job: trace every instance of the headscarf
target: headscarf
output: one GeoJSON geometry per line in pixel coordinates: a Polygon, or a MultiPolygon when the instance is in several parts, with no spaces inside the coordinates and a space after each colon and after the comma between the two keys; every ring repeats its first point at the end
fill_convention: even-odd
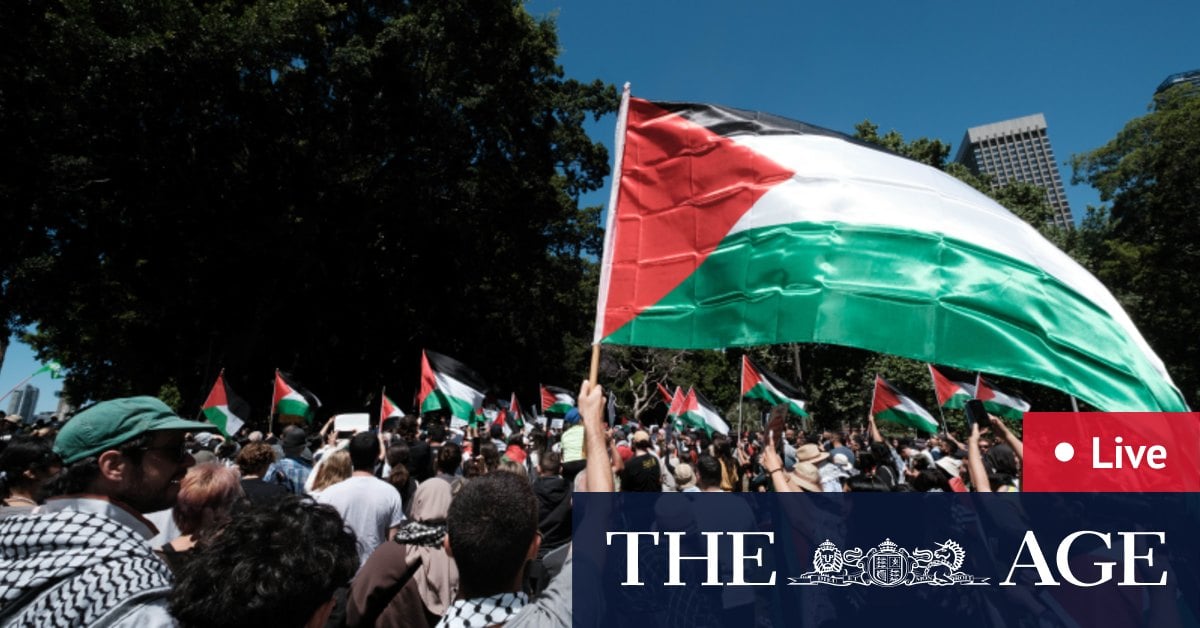
{"type": "Polygon", "coordinates": [[[407,560],[409,567],[420,559],[420,565],[413,577],[417,582],[419,594],[429,612],[438,616],[443,615],[454,600],[457,591],[458,573],[454,561],[445,552],[442,543],[446,533],[446,520],[452,497],[451,484],[444,479],[433,477],[420,483],[413,497],[412,519],[397,531],[395,541],[407,546],[407,560]]]}

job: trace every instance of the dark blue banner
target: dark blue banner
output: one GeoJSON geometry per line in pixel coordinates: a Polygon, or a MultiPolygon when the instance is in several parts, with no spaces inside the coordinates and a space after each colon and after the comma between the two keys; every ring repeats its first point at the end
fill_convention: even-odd
{"type": "Polygon", "coordinates": [[[1045,627],[1197,626],[1200,615],[1200,494],[861,493],[855,494],[721,494],[717,493],[575,494],[574,622],[576,626],[800,627],[853,626],[947,628],[949,620],[964,628],[1012,626],[1045,627]]]}

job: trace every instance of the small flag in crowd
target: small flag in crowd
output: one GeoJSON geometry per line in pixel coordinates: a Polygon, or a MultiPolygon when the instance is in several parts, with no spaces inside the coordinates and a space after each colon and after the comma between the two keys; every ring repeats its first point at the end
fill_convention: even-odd
{"type": "Polygon", "coordinates": [[[759,399],[773,405],[785,404],[791,413],[802,417],[809,416],[805,409],[806,402],[801,399],[801,394],[798,389],[759,366],[747,355],[743,355],[742,366],[742,378],[741,393],[743,398],[759,399]]]}
{"type": "Polygon", "coordinates": [[[685,397],[680,386],[676,386],[675,390],[668,407],[667,418],[667,422],[675,427],[676,430],[682,431],[684,427],[682,415],[685,407],[685,397]]]}
{"type": "Polygon", "coordinates": [[[965,407],[966,401],[975,398],[976,387],[969,374],[944,367],[935,368],[931,363],[929,369],[933,382],[938,403],[941,408],[954,409],[961,409],[965,407]]]}
{"type": "Polygon", "coordinates": [[[671,392],[660,382],[656,384],[658,393],[659,393],[662,399],[664,404],[670,408],[672,403],[673,399],[671,392]]]}
{"type": "Polygon", "coordinates": [[[405,416],[404,412],[398,408],[392,400],[384,394],[381,394],[380,425],[391,418],[401,418],[405,416]]]}
{"type": "Polygon", "coordinates": [[[321,404],[318,398],[312,393],[298,384],[286,373],[276,370],[273,398],[272,402],[275,414],[281,417],[299,417],[304,423],[311,423],[315,411],[321,404]]]}
{"type": "Polygon", "coordinates": [[[729,426],[720,416],[716,409],[693,387],[689,391],[684,401],[683,422],[703,430],[710,434],[714,431],[723,434],[728,434],[729,426]]]}
{"type": "Polygon", "coordinates": [[[461,427],[475,420],[476,410],[481,408],[487,386],[486,381],[472,369],[452,358],[432,351],[423,350],[422,355],[420,389],[418,403],[421,413],[442,410],[449,411],[452,417],[452,426],[461,427]]]}
{"type": "Polygon", "coordinates": [[[558,387],[541,385],[540,390],[543,413],[547,415],[564,415],[571,409],[575,407],[576,401],[569,391],[558,387]]]}
{"type": "Polygon", "coordinates": [[[1007,393],[996,388],[994,384],[980,374],[977,378],[976,391],[976,397],[983,402],[985,409],[992,414],[1013,420],[1021,420],[1025,412],[1029,411],[1031,406],[1027,400],[1013,393],[1007,393]]]}
{"type": "Polygon", "coordinates": [[[899,423],[929,433],[936,433],[938,429],[937,421],[922,407],[910,398],[902,393],[880,376],[876,374],[871,413],[878,420],[886,420],[899,423]]]}
{"type": "Polygon", "coordinates": [[[519,402],[515,393],[511,393],[510,400],[508,407],[500,410],[494,423],[500,425],[506,437],[514,432],[519,431],[523,428],[524,423],[519,402]]]}
{"type": "Polygon", "coordinates": [[[223,436],[230,438],[238,432],[250,415],[249,405],[241,398],[235,394],[224,380],[222,369],[202,407],[202,412],[208,422],[216,426],[223,436]]]}

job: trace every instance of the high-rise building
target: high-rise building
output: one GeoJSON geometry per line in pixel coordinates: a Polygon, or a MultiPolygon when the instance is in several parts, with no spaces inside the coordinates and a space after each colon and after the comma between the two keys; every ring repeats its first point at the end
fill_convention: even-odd
{"type": "Polygon", "coordinates": [[[1184,83],[1188,83],[1200,87],[1200,69],[1196,69],[1190,71],[1173,74],[1167,77],[1156,89],[1155,93],[1156,95],[1170,88],[1177,84],[1184,83]]]}
{"type": "Polygon", "coordinates": [[[996,186],[1003,186],[1010,181],[1025,182],[1040,186],[1046,190],[1047,200],[1054,212],[1052,220],[1056,225],[1066,228],[1073,228],[1073,218],[1064,190],[1061,177],[1047,134],[1047,125],[1043,113],[969,128],[954,159],[975,173],[992,175],[996,186]]]}
{"type": "Polygon", "coordinates": [[[25,387],[13,393],[11,397],[7,411],[8,414],[16,414],[25,418],[29,418],[33,417],[36,411],[40,390],[31,384],[27,384],[25,387]]]}

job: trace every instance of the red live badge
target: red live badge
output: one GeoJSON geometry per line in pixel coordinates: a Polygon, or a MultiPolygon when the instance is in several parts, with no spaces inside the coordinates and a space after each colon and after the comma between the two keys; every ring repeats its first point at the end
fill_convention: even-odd
{"type": "Polygon", "coordinates": [[[1024,415],[1023,490],[1034,492],[1200,492],[1200,413],[1103,412],[1081,413],[1030,412],[1024,415]]]}

